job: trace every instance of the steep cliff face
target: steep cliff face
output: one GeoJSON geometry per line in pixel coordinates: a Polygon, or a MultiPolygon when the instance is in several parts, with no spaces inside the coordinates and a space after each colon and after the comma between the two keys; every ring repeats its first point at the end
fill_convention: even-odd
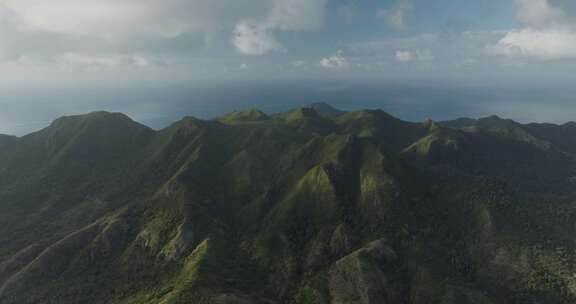
{"type": "Polygon", "coordinates": [[[213,121],[186,118],[159,132],[134,122],[124,115],[102,112],[59,119],[48,128],[21,138],[0,136],[0,302],[5,303],[336,303],[437,303],[441,304],[572,303],[576,300],[574,225],[575,163],[570,136],[576,136],[569,126],[525,125],[497,118],[421,124],[402,121],[380,111],[318,113],[313,107],[270,116],[256,110],[235,112],[213,121]]]}

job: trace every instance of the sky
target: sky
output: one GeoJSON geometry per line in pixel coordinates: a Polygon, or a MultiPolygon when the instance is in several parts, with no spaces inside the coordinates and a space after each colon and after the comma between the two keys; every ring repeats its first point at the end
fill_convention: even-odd
{"type": "Polygon", "coordinates": [[[447,113],[477,116],[489,111],[496,111],[517,119],[562,121],[569,120],[573,112],[570,104],[576,72],[576,1],[570,0],[156,0],[0,0],[0,133],[22,134],[43,126],[58,116],[95,110],[126,111],[140,121],[173,119],[176,115],[193,114],[200,116],[215,115],[235,107],[256,106],[280,109],[292,106],[286,96],[297,98],[302,102],[321,99],[328,102],[334,99],[345,108],[353,108],[354,93],[368,92],[356,106],[377,105],[378,96],[382,96],[381,103],[407,112],[414,103],[400,102],[411,98],[426,104],[431,116],[447,113]],[[467,105],[467,111],[449,111],[449,106],[461,109],[466,102],[454,102],[462,88],[468,89],[465,97],[484,104],[467,105]],[[440,101],[422,88],[443,89],[450,97],[440,101]],[[347,102],[338,96],[350,96],[347,102]],[[290,95],[298,89],[301,95],[290,95]]]}

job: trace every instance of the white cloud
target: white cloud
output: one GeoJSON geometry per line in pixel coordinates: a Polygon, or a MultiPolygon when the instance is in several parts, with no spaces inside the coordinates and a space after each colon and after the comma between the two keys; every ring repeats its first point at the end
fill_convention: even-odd
{"type": "Polygon", "coordinates": [[[413,8],[413,4],[408,0],[399,0],[395,7],[390,9],[386,9],[378,11],[377,15],[379,18],[383,18],[387,25],[395,29],[400,30],[406,28],[406,23],[407,15],[413,8]]]}
{"type": "Polygon", "coordinates": [[[345,69],[350,67],[350,63],[349,63],[348,59],[343,56],[343,53],[340,49],[335,55],[321,59],[320,64],[321,67],[329,69],[345,69]]]}
{"type": "Polygon", "coordinates": [[[573,8],[573,1],[557,0],[515,0],[516,12],[516,18],[521,22],[525,24],[525,27],[509,31],[494,45],[489,46],[487,49],[489,53],[508,57],[529,59],[546,60],[550,60],[576,58],[576,23],[574,19],[570,17],[570,8],[573,8]]]}
{"type": "Polygon", "coordinates": [[[204,32],[216,30],[220,28],[233,26],[236,21],[246,18],[258,18],[269,11],[272,0],[213,0],[209,1],[201,0],[108,0],[90,1],[74,0],[0,0],[1,5],[15,12],[23,21],[22,25],[28,29],[71,34],[83,35],[88,34],[105,36],[111,38],[138,35],[155,35],[171,37],[187,32],[204,32]]]}
{"type": "Polygon", "coordinates": [[[248,55],[263,55],[272,51],[282,50],[282,47],[273,35],[270,29],[262,24],[246,22],[241,22],[236,27],[234,31],[233,44],[240,53],[248,55]]]}
{"type": "Polygon", "coordinates": [[[396,60],[402,62],[408,62],[413,60],[413,56],[411,52],[409,51],[397,51],[395,55],[396,60]]]}
{"type": "Polygon", "coordinates": [[[97,1],[75,0],[0,0],[0,61],[14,61],[25,56],[33,61],[54,61],[68,52],[88,57],[112,57],[116,54],[127,54],[136,53],[148,56],[174,56],[180,58],[196,55],[205,51],[204,56],[212,56],[211,47],[235,50],[242,54],[259,55],[284,49],[274,34],[278,31],[300,31],[318,29],[323,23],[326,0],[118,0],[101,0],[97,1]]]}
{"type": "Polygon", "coordinates": [[[530,28],[509,31],[496,45],[488,49],[495,54],[511,57],[522,57],[539,59],[544,60],[576,58],[576,32],[569,29],[545,29],[541,30],[530,28]]]}
{"type": "Polygon", "coordinates": [[[421,61],[431,61],[435,59],[435,58],[429,50],[417,50],[413,51],[409,50],[400,50],[396,51],[395,56],[396,61],[402,62],[421,61]]]}
{"type": "Polygon", "coordinates": [[[274,31],[300,31],[317,29],[322,25],[324,17],[324,11],[327,0],[274,0],[269,14],[263,18],[259,19],[251,19],[243,20],[236,24],[232,41],[237,50],[241,53],[247,55],[262,55],[274,51],[283,50],[282,46],[277,40],[274,35],[274,31]]]}
{"type": "Polygon", "coordinates": [[[30,58],[33,62],[44,61],[53,61],[67,53],[73,53],[85,56],[96,56],[100,57],[113,56],[118,53],[152,53],[188,51],[197,40],[199,47],[203,45],[202,33],[209,30],[214,21],[209,20],[218,15],[217,3],[224,0],[216,0],[209,6],[200,4],[196,9],[191,9],[192,4],[200,1],[192,0],[188,2],[181,0],[149,0],[145,1],[129,0],[117,1],[111,0],[89,1],[57,0],[44,1],[38,0],[0,0],[0,61],[12,61],[22,57],[30,58]]]}

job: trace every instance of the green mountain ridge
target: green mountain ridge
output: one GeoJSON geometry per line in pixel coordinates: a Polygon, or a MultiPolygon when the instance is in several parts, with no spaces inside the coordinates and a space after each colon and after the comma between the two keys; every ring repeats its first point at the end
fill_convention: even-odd
{"type": "Polygon", "coordinates": [[[269,116],[257,110],[234,112],[210,121],[187,117],[158,132],[117,113],[100,112],[60,118],[45,129],[20,138],[0,136],[0,303],[116,303],[120,304],[227,303],[363,303],[460,304],[573,303],[576,299],[575,206],[576,129],[573,125],[523,124],[495,117],[444,122],[407,123],[380,110],[321,112],[318,105],[269,116]]]}
{"type": "Polygon", "coordinates": [[[329,104],[324,102],[317,102],[310,104],[308,107],[312,108],[314,110],[319,114],[322,116],[330,118],[334,118],[341,115],[345,114],[346,112],[335,108],[329,104]]]}

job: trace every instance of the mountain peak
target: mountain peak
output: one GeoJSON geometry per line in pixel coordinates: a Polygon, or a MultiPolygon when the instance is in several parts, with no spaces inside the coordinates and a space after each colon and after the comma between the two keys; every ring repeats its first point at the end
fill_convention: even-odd
{"type": "Polygon", "coordinates": [[[102,111],[97,111],[86,114],[78,115],[64,116],[54,120],[48,128],[75,127],[86,124],[96,124],[121,123],[131,123],[131,124],[143,126],[137,123],[125,114],[112,112],[102,111]]]}
{"type": "Polygon", "coordinates": [[[439,124],[445,127],[453,128],[456,129],[460,129],[474,126],[478,121],[479,120],[467,117],[461,117],[463,118],[459,118],[452,120],[450,120],[439,122],[439,124]]]}
{"type": "Polygon", "coordinates": [[[346,113],[347,112],[338,109],[327,103],[323,102],[316,102],[307,106],[308,108],[312,108],[313,109],[320,115],[325,117],[332,118],[339,116],[346,113]]]}
{"type": "Polygon", "coordinates": [[[313,108],[309,107],[302,107],[291,111],[283,113],[282,114],[281,116],[287,121],[295,121],[307,118],[318,118],[322,116],[313,108]]]}
{"type": "Polygon", "coordinates": [[[66,116],[56,119],[47,127],[37,132],[28,135],[22,138],[28,141],[40,143],[48,147],[50,151],[59,151],[64,147],[76,147],[79,149],[88,149],[88,147],[97,150],[115,150],[119,147],[123,147],[145,139],[153,133],[152,129],[133,120],[125,114],[102,111],[98,111],[82,115],[76,115],[66,116]]]}
{"type": "Polygon", "coordinates": [[[500,117],[501,116],[496,115],[492,115],[490,116],[484,117],[479,119],[478,122],[479,123],[489,123],[487,124],[493,123],[497,123],[514,124],[518,124],[514,120],[500,117]]]}
{"type": "Polygon", "coordinates": [[[251,109],[246,111],[236,111],[226,114],[222,117],[217,119],[219,121],[225,123],[233,123],[254,122],[266,120],[269,118],[266,114],[261,111],[257,109],[251,109]]]}

